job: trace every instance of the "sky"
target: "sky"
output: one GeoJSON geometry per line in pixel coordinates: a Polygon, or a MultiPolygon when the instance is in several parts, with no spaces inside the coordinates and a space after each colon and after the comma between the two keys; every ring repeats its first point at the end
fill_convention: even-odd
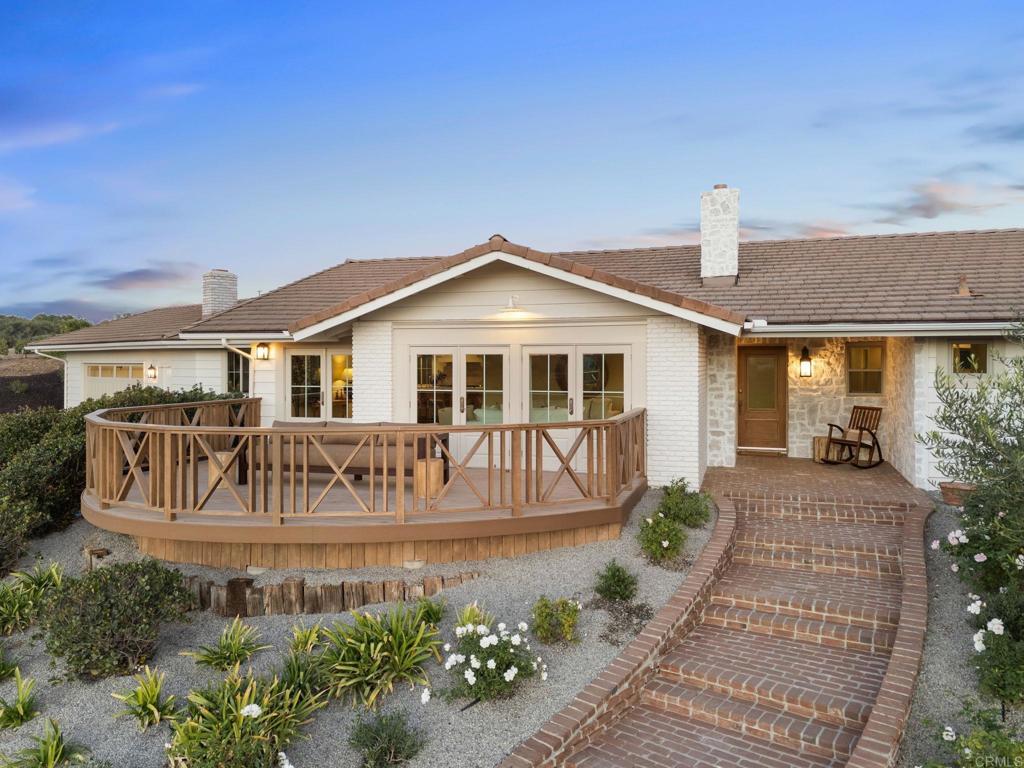
{"type": "Polygon", "coordinates": [[[201,272],[217,266],[238,272],[241,295],[253,295],[348,259],[451,254],[496,234],[543,251],[694,243],[700,192],[720,182],[740,189],[742,236],[761,239],[1024,226],[1024,4],[1016,2],[793,2],[539,3],[137,2],[0,0],[0,313],[68,312],[95,320],[160,305],[199,301],[201,272]]]}

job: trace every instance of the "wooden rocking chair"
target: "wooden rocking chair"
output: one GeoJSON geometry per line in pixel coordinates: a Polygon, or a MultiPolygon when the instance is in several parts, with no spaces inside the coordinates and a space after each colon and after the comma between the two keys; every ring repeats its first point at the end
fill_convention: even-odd
{"type": "Polygon", "coordinates": [[[823,461],[829,464],[849,463],[858,468],[863,469],[871,468],[883,463],[884,459],[881,446],[876,434],[879,424],[882,411],[882,407],[862,406],[853,406],[848,425],[845,429],[837,424],[828,423],[829,431],[823,461]],[[868,453],[866,459],[861,456],[866,449],[868,453]]]}

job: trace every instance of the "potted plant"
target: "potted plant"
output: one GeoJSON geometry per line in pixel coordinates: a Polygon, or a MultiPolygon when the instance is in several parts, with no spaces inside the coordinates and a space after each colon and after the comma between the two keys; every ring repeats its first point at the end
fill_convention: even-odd
{"type": "Polygon", "coordinates": [[[942,496],[944,502],[949,505],[962,507],[970,493],[976,489],[976,485],[972,483],[961,482],[957,481],[944,481],[939,483],[942,496]]]}

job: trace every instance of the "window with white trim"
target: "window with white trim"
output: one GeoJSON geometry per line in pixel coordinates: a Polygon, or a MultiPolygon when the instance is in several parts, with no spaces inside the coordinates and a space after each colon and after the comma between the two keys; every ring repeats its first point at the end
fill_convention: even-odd
{"type": "Polygon", "coordinates": [[[952,370],[958,374],[986,374],[988,369],[988,344],[984,342],[964,341],[957,341],[952,343],[952,370]]]}

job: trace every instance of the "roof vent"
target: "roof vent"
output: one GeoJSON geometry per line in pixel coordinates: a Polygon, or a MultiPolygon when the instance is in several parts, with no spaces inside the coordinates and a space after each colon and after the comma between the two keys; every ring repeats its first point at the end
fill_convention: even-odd
{"type": "Polygon", "coordinates": [[[966,298],[972,297],[973,295],[969,286],[966,273],[959,276],[959,284],[956,296],[966,298]]]}
{"type": "Polygon", "coordinates": [[[701,272],[702,284],[706,286],[718,286],[735,285],[738,274],[739,217],[738,203],[739,189],[729,189],[726,184],[715,184],[713,190],[701,193],[700,214],[701,254],[701,272]]]}
{"type": "Polygon", "coordinates": [[[237,283],[238,279],[236,274],[224,269],[211,269],[202,276],[202,318],[206,318],[212,315],[229,309],[237,303],[238,299],[237,283]]]}

